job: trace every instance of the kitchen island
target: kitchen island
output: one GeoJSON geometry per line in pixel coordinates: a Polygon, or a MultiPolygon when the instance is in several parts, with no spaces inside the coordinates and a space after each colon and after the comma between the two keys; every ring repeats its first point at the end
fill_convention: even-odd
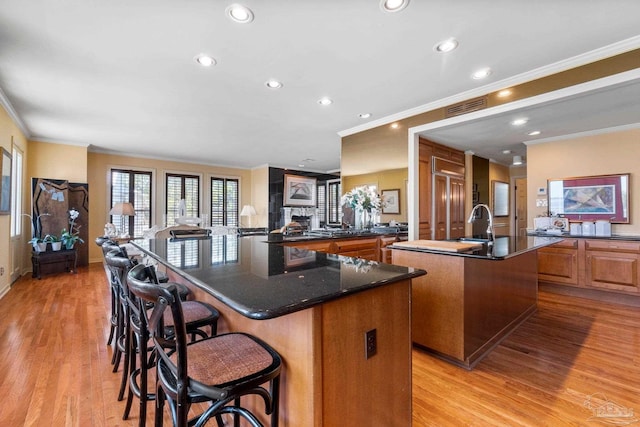
{"type": "Polygon", "coordinates": [[[560,238],[546,237],[517,237],[505,236],[492,239],[491,244],[481,241],[412,241],[395,243],[391,247],[393,264],[426,269],[430,274],[412,280],[412,339],[414,343],[444,359],[470,370],[514,329],[537,310],[537,249],[559,242],[560,238]]]}
{"type": "MultiPolygon", "coordinates": [[[[265,242],[266,236],[242,237],[231,235],[216,235],[206,239],[144,240],[131,242],[144,253],[145,262],[155,263],[166,272],[171,281],[183,283],[190,288],[197,299],[212,303],[220,312],[219,332],[240,331],[251,333],[263,339],[280,353],[284,361],[284,369],[281,375],[280,426],[382,425],[403,427],[411,424],[411,360],[410,305],[411,280],[425,273],[421,270],[265,242]],[[366,348],[366,333],[375,330],[374,348],[366,348]]],[[[254,413],[264,420],[263,405],[248,398],[242,403],[255,408],[254,413]]]]}

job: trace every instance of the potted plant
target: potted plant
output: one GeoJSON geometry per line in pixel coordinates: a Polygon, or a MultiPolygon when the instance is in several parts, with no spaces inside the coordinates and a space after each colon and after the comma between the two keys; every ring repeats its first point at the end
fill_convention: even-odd
{"type": "Polygon", "coordinates": [[[51,243],[51,246],[53,251],[59,251],[61,248],[62,243],[59,238],[55,235],[47,234],[43,240],[43,242],[47,243],[51,243]]]}
{"type": "Polygon", "coordinates": [[[80,237],[77,233],[73,233],[64,229],[62,229],[62,233],[61,234],[60,239],[62,243],[65,247],[65,249],[73,249],[74,246],[76,242],[84,243],[84,240],[80,238],[80,237]]]}
{"type": "Polygon", "coordinates": [[[27,242],[31,244],[36,252],[45,252],[46,250],[47,243],[43,241],[44,240],[38,237],[33,237],[32,239],[27,242]]]}

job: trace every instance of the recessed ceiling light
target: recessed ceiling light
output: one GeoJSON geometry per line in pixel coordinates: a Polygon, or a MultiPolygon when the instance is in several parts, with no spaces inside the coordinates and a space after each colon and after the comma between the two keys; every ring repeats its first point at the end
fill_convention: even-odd
{"type": "Polygon", "coordinates": [[[380,8],[385,12],[398,12],[406,8],[409,4],[409,0],[380,0],[380,8]]]}
{"type": "Polygon", "coordinates": [[[278,89],[283,87],[283,83],[274,79],[270,79],[272,80],[268,80],[265,84],[268,88],[273,89],[278,89]]]}
{"type": "Polygon", "coordinates": [[[528,121],[528,119],[524,118],[520,118],[512,121],[511,124],[514,126],[521,126],[527,123],[528,121]]]}
{"type": "Polygon", "coordinates": [[[434,50],[438,52],[445,53],[449,52],[457,48],[458,44],[457,40],[453,38],[449,38],[449,39],[443,41],[434,46],[434,50]]]}
{"type": "Polygon", "coordinates": [[[216,60],[212,57],[208,55],[203,54],[199,54],[194,58],[197,63],[202,66],[207,67],[211,66],[216,65],[216,60]]]}
{"type": "Polygon", "coordinates": [[[529,132],[528,135],[530,136],[534,136],[542,134],[540,133],[542,132],[537,130],[535,131],[529,132]]]}
{"type": "Polygon", "coordinates": [[[507,149],[508,150],[503,150],[502,153],[505,154],[511,154],[512,151],[507,149]]]}
{"type": "Polygon", "coordinates": [[[371,113],[362,113],[358,114],[358,117],[364,119],[371,117],[371,113]]]}
{"type": "Polygon", "coordinates": [[[492,72],[493,71],[489,68],[484,68],[474,72],[471,77],[476,80],[483,79],[489,76],[492,72]]]}
{"type": "Polygon", "coordinates": [[[254,15],[252,11],[248,8],[242,5],[238,4],[232,4],[225,9],[225,12],[228,17],[235,22],[240,23],[249,23],[253,21],[254,15]]]}
{"type": "Polygon", "coordinates": [[[321,98],[317,101],[319,105],[327,106],[333,103],[333,100],[327,97],[322,97],[324,98],[321,98]]]}
{"type": "Polygon", "coordinates": [[[497,96],[500,97],[506,97],[512,94],[512,91],[510,89],[506,89],[498,92],[497,96]]]}

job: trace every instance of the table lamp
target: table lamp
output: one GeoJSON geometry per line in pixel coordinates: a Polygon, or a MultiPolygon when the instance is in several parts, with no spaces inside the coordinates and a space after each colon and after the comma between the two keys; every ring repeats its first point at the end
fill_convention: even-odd
{"type": "Polygon", "coordinates": [[[249,218],[249,229],[251,226],[251,217],[257,215],[257,213],[255,209],[252,205],[244,205],[241,211],[240,216],[248,216],[249,218]]]}
{"type": "Polygon", "coordinates": [[[125,233],[125,216],[135,216],[135,212],[134,208],[132,204],[128,202],[120,202],[115,204],[112,208],[109,213],[112,216],[119,215],[121,219],[121,226],[120,230],[122,238],[128,236],[128,233],[125,233]]]}

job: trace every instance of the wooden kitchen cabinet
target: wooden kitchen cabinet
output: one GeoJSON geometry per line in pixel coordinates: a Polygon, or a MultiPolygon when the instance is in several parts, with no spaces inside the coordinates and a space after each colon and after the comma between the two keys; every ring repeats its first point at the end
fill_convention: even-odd
{"type": "Polygon", "coordinates": [[[419,147],[418,187],[420,196],[418,201],[419,211],[419,239],[432,239],[432,226],[431,222],[432,212],[432,203],[430,195],[432,194],[432,146],[420,140],[419,147]]]}
{"type": "Polygon", "coordinates": [[[585,240],[585,286],[636,294],[640,293],[640,271],[638,267],[640,259],[640,243],[634,242],[591,240],[585,240]]]}
{"type": "Polygon", "coordinates": [[[602,239],[566,239],[562,242],[538,250],[538,275],[539,281],[591,289],[636,295],[640,294],[640,242],[602,239]]]}
{"type": "Polygon", "coordinates": [[[578,239],[566,239],[563,241],[555,244],[538,250],[538,274],[539,280],[577,286],[578,284],[578,270],[579,266],[578,259],[578,239]]]}
{"type": "Polygon", "coordinates": [[[367,238],[365,239],[356,239],[333,242],[330,251],[330,253],[340,254],[345,256],[361,258],[369,260],[378,261],[378,238],[367,238]]]}

